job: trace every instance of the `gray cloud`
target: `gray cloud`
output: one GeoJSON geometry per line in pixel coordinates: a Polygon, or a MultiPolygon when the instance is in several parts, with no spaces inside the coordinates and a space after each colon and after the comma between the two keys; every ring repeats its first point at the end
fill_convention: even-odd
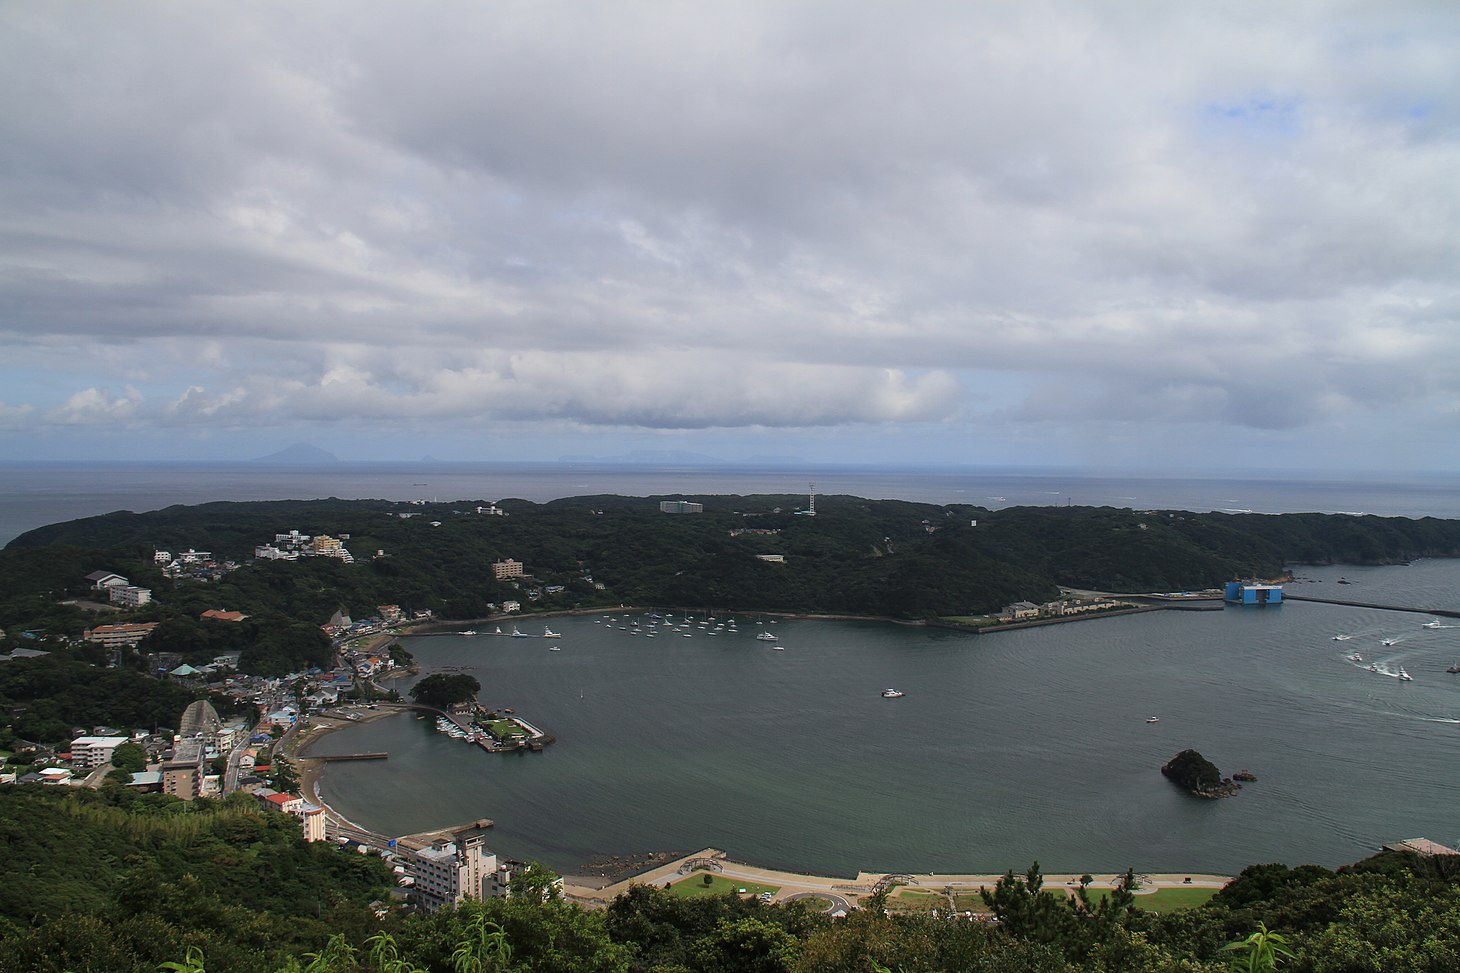
{"type": "Polygon", "coordinates": [[[1365,415],[1454,425],[1460,393],[1457,269],[1460,265],[1460,59],[1452,10],[1445,3],[1237,5],[1203,9],[1135,2],[1090,6],[1052,1],[987,7],[752,3],[717,10],[654,4],[615,9],[536,3],[281,7],[54,4],[0,8],[0,327],[10,435],[50,424],[205,428],[369,420],[406,431],[428,421],[466,430],[503,422],[665,430],[816,428],[910,423],[951,433],[1004,428],[1015,440],[1052,425],[1083,448],[1115,425],[1140,423],[1182,448],[1194,423],[1294,433],[1365,415]]]}

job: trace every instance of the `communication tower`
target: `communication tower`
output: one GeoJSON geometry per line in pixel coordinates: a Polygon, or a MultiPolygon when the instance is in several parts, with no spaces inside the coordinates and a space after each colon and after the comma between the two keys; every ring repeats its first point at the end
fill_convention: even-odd
{"type": "Polygon", "coordinates": [[[809,495],[807,515],[813,517],[815,516],[815,485],[813,481],[809,485],[809,495]]]}

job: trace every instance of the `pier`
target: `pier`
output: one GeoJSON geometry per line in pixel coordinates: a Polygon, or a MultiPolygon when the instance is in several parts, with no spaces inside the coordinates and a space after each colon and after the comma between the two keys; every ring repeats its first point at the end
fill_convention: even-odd
{"type": "Polygon", "coordinates": [[[1430,608],[1420,608],[1381,604],[1351,600],[1289,594],[1285,594],[1285,600],[1297,601],[1374,609],[1451,618],[1460,618],[1460,611],[1430,608]]]}
{"type": "Polygon", "coordinates": [[[326,762],[370,760],[381,760],[389,758],[388,752],[372,752],[368,753],[362,753],[331,755],[322,755],[311,758],[326,762]]]}

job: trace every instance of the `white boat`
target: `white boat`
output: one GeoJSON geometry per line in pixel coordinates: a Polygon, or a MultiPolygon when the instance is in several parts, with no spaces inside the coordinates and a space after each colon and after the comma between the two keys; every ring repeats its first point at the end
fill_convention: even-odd
{"type": "Polygon", "coordinates": [[[465,630],[459,633],[463,636],[474,636],[478,634],[476,630],[465,630]]]}
{"type": "Polygon", "coordinates": [[[1348,640],[1352,638],[1352,636],[1347,634],[1338,634],[1331,637],[1333,641],[1344,641],[1348,640]]]}
{"type": "Polygon", "coordinates": [[[1356,663],[1362,663],[1363,661],[1362,656],[1358,653],[1353,653],[1348,657],[1349,661],[1356,663]]]}
{"type": "Polygon", "coordinates": [[[756,640],[769,641],[777,641],[779,637],[772,633],[762,631],[755,636],[756,640]]]}
{"type": "Polygon", "coordinates": [[[1396,638],[1387,638],[1381,640],[1381,645],[1386,646],[1392,646],[1397,643],[1398,639],[1396,638]]]}
{"type": "Polygon", "coordinates": [[[511,634],[511,637],[516,638],[525,638],[529,637],[526,633],[522,633],[514,624],[511,634]]]}
{"type": "Polygon", "coordinates": [[[881,696],[884,698],[900,698],[906,694],[896,689],[889,688],[882,691],[881,696]]]}
{"type": "Polygon", "coordinates": [[[555,652],[561,651],[561,647],[556,645],[548,646],[548,650],[555,652]]]}
{"type": "Polygon", "coordinates": [[[500,626],[496,626],[494,634],[500,636],[504,634],[500,626]]]}
{"type": "Polygon", "coordinates": [[[554,632],[548,627],[545,626],[543,636],[541,637],[552,639],[561,638],[561,634],[554,632]]]}
{"type": "Polygon", "coordinates": [[[1401,681],[1412,681],[1412,678],[1401,665],[1396,674],[1397,678],[1401,681]]]}
{"type": "Polygon", "coordinates": [[[1435,619],[1423,624],[1422,627],[1429,629],[1438,629],[1444,627],[1438,619],[1435,619]]]}
{"type": "Polygon", "coordinates": [[[1150,724],[1159,722],[1159,718],[1153,716],[1146,719],[1146,723],[1150,724]]]}
{"type": "Polygon", "coordinates": [[[1373,664],[1371,663],[1369,667],[1369,671],[1377,673],[1379,670],[1377,664],[1373,664]]]}

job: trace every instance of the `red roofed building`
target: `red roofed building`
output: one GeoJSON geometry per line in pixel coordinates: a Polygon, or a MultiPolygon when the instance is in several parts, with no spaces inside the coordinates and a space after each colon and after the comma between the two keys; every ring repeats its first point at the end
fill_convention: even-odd
{"type": "Polygon", "coordinates": [[[83,636],[84,640],[101,644],[109,648],[122,647],[135,647],[158,623],[151,622],[147,623],[132,623],[108,625],[100,625],[84,631],[83,636]]]}
{"type": "Polygon", "coordinates": [[[217,620],[233,622],[240,622],[248,617],[248,616],[240,612],[234,611],[226,611],[215,609],[211,609],[201,613],[200,620],[217,620]]]}
{"type": "Polygon", "coordinates": [[[265,800],[268,806],[281,812],[298,815],[302,814],[305,803],[302,798],[296,795],[281,793],[274,793],[266,796],[265,800]]]}

